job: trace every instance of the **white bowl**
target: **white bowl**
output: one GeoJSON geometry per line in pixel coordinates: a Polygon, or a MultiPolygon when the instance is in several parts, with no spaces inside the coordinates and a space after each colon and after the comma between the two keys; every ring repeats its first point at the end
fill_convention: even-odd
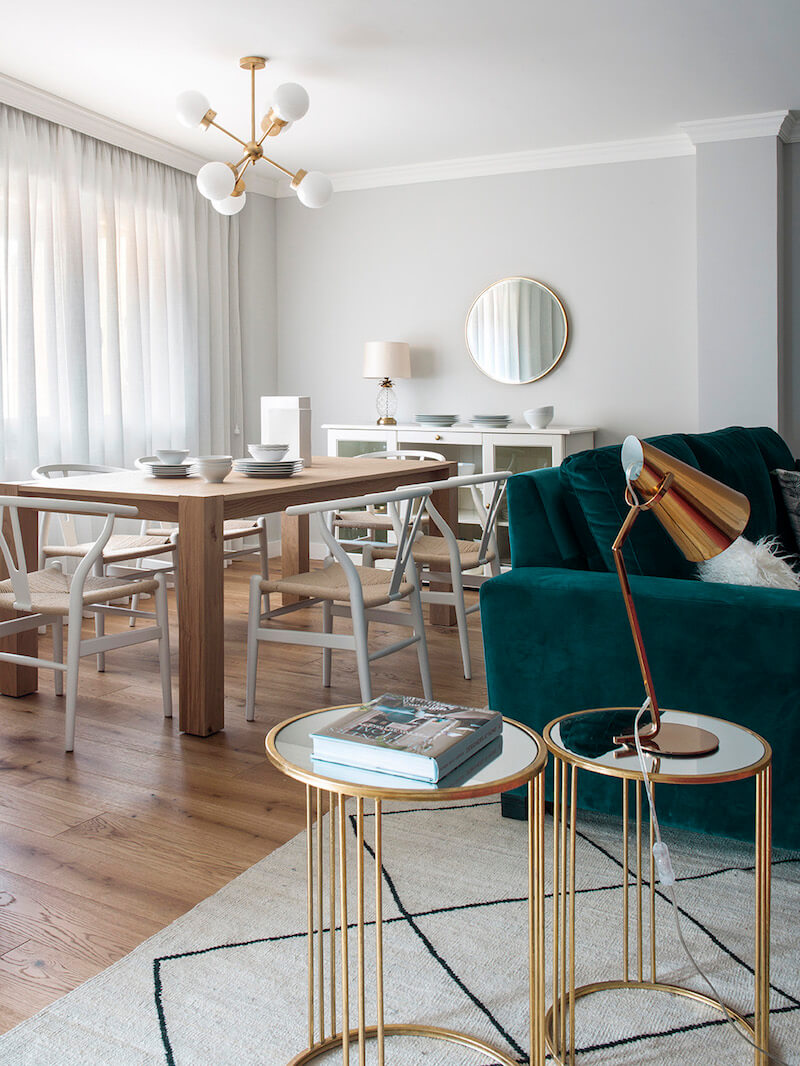
{"type": "Polygon", "coordinates": [[[189,456],[189,450],[161,449],[157,449],[155,454],[160,462],[166,465],[179,465],[189,456]]]}
{"type": "Polygon", "coordinates": [[[537,408],[524,411],[524,417],[526,421],[531,428],[546,428],[552,420],[554,415],[554,406],[544,406],[537,408]]]}
{"type": "Polygon", "coordinates": [[[253,459],[260,461],[282,461],[288,452],[288,444],[250,444],[248,449],[253,459]]]}

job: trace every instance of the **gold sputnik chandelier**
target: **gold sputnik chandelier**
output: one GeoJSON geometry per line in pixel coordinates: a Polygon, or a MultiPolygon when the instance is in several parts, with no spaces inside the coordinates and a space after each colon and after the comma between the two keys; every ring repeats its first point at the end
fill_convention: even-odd
{"type": "Polygon", "coordinates": [[[261,137],[256,140],[255,73],[265,67],[267,61],[264,57],[248,56],[240,59],[240,67],[251,72],[251,118],[249,139],[245,141],[215,122],[217,114],[202,93],[192,90],[181,93],[176,102],[178,120],[187,127],[194,128],[214,126],[240,145],[244,154],[236,163],[210,162],[204,165],[197,174],[198,191],[211,201],[217,211],[225,215],[237,215],[244,207],[246,199],[244,175],[247,168],[262,160],[291,178],[291,187],[305,206],[312,208],[324,207],[332,196],[332,183],[326,175],[318,171],[297,170],[295,174],[264,154],[263,144],[268,137],[275,137],[306,114],[309,104],[308,92],[296,83],[281,84],[274,92],[270,109],[260,122],[261,137]]]}

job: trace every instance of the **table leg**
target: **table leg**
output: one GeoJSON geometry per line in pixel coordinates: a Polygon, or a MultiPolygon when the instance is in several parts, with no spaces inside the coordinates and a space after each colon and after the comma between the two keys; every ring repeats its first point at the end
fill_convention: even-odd
{"type": "Polygon", "coordinates": [[[539,774],[528,786],[528,868],[529,872],[528,895],[529,961],[529,1030],[530,1048],[529,1059],[531,1066],[544,1066],[545,1058],[544,1025],[545,1007],[545,938],[544,915],[545,877],[544,854],[545,843],[544,832],[544,785],[543,774],[539,774]]]}
{"type": "MultiPolygon", "coordinates": [[[[431,502],[448,525],[457,533],[458,527],[458,497],[457,490],[437,490],[432,493],[431,502]]],[[[432,603],[429,609],[430,624],[446,626],[454,626],[456,622],[455,608],[450,605],[432,603]]],[[[448,592],[452,590],[452,585],[431,582],[430,587],[431,592],[441,591],[448,592]]],[[[435,523],[431,520],[429,531],[431,535],[442,535],[435,523]]],[[[452,463],[452,477],[457,473],[457,465],[452,463]]]]}
{"type": "Polygon", "coordinates": [[[180,680],[179,721],[181,731],[199,736],[207,736],[224,728],[224,633],[223,572],[223,496],[198,497],[182,496],[179,500],[179,648],[180,680]]]}
{"type": "MultiPolygon", "coordinates": [[[[38,691],[38,670],[34,667],[6,662],[0,662],[0,693],[8,696],[19,697],[38,691]]],[[[20,509],[19,514],[27,570],[37,569],[38,547],[38,512],[32,509],[20,509]]],[[[38,636],[36,628],[5,637],[0,643],[0,650],[8,653],[36,657],[38,653],[38,636]]],[[[13,535],[8,512],[5,512],[3,524],[3,534],[9,544],[13,546],[13,535]]],[[[22,617],[25,613],[3,610],[0,614],[0,622],[22,617]]],[[[18,496],[15,485],[0,485],[0,495],[18,496]]],[[[0,579],[8,578],[8,571],[0,555],[0,579]]]]}
{"type": "Polygon", "coordinates": [[[755,1040],[758,1049],[755,1054],[755,1066],[768,1066],[769,1024],[770,913],[771,883],[771,766],[767,766],[756,778],[756,814],[755,837],[756,857],[755,942],[755,1016],[754,1020],[755,1040]]]}
{"type": "MultiPolygon", "coordinates": [[[[282,513],[281,518],[281,546],[282,562],[281,577],[307,572],[309,567],[309,515],[292,516],[282,513]]],[[[282,606],[297,603],[302,597],[292,595],[282,594],[282,606]]]]}

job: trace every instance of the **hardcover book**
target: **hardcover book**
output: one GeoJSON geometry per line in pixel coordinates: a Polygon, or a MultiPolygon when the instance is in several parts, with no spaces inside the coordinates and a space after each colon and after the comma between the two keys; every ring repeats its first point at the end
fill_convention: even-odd
{"type": "Polygon", "coordinates": [[[418,698],[385,694],[367,704],[358,706],[334,724],[312,734],[312,758],[316,761],[326,761],[436,784],[447,774],[502,733],[502,716],[494,711],[441,703],[418,698]]]}

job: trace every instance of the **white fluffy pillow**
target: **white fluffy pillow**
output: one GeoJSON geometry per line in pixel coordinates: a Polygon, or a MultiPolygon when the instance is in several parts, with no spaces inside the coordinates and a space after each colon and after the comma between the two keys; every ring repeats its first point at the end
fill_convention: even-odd
{"type": "Polygon", "coordinates": [[[704,581],[800,590],[800,577],[779,553],[779,546],[775,537],[763,537],[755,544],[740,536],[730,547],[715,557],[698,564],[698,575],[704,581]]]}

